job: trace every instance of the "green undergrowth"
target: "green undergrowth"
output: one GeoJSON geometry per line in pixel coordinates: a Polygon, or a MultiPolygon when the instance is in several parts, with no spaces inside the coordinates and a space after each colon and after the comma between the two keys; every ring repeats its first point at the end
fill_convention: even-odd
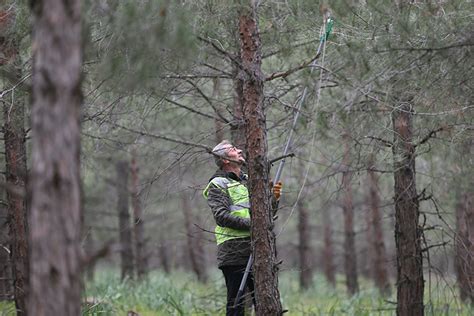
{"type": "MultiPolygon", "coordinates": [[[[191,274],[184,272],[173,272],[170,276],[158,271],[150,273],[142,282],[130,280],[121,281],[119,275],[111,271],[100,271],[93,282],[87,283],[83,306],[83,315],[127,315],[127,312],[132,311],[142,316],[157,315],[224,315],[225,297],[224,281],[219,271],[215,271],[206,284],[199,283],[191,274]]],[[[346,295],[344,279],[338,277],[336,288],[329,286],[322,275],[315,275],[313,286],[305,291],[299,290],[298,272],[286,271],[280,274],[279,285],[283,307],[289,310],[286,315],[359,315],[363,316],[378,315],[395,315],[395,289],[392,289],[393,295],[383,298],[369,281],[360,280],[361,290],[359,294],[352,297],[346,295]]],[[[425,296],[425,315],[474,315],[474,310],[467,305],[462,305],[456,297],[456,292],[444,281],[443,285],[435,286],[431,284],[431,289],[425,296]]]]}
{"type": "Polygon", "coordinates": [[[13,302],[4,301],[0,301],[0,316],[12,316],[16,315],[15,308],[15,306],[13,302]]]}
{"type": "MultiPolygon", "coordinates": [[[[127,315],[130,310],[142,316],[179,315],[224,315],[225,297],[224,281],[219,271],[214,271],[206,284],[198,282],[192,274],[186,272],[178,271],[168,275],[162,272],[157,271],[150,273],[143,281],[126,280],[122,281],[116,270],[99,269],[94,280],[86,282],[82,305],[82,315],[86,316],[99,315],[127,315]]],[[[344,277],[338,277],[336,288],[329,286],[322,275],[315,275],[312,287],[305,291],[299,290],[298,271],[282,271],[279,278],[279,286],[283,308],[290,310],[284,315],[359,315],[363,316],[382,315],[395,315],[395,288],[392,289],[393,295],[383,298],[368,280],[360,279],[360,293],[352,297],[346,296],[344,277]]],[[[427,283],[425,287],[425,315],[454,315],[467,316],[474,315],[474,308],[460,303],[455,288],[451,286],[452,280],[442,280],[435,282],[427,283]]],[[[14,303],[10,302],[0,302],[0,316],[15,315],[14,303]]]]}

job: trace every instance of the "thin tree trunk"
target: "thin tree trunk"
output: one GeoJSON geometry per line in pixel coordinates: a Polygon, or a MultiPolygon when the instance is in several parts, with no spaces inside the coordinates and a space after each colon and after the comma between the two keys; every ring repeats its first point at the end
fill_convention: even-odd
{"type": "Polygon", "coordinates": [[[358,262],[361,274],[366,278],[371,279],[375,282],[375,273],[373,270],[375,259],[375,253],[373,236],[374,236],[372,221],[372,217],[370,206],[370,194],[368,194],[367,201],[368,206],[365,215],[366,224],[365,237],[366,237],[365,248],[362,253],[358,262]]]}
{"type": "Polygon", "coordinates": [[[458,194],[458,202],[456,206],[456,226],[455,249],[455,268],[460,295],[461,300],[465,302],[469,300],[469,277],[468,273],[469,269],[470,256],[469,251],[469,240],[466,217],[467,205],[467,194],[458,194]]]}
{"type": "Polygon", "coordinates": [[[456,219],[455,256],[455,267],[458,285],[460,292],[461,301],[474,303],[474,209],[474,177],[470,161],[474,147],[474,141],[468,139],[462,143],[461,148],[460,172],[457,174],[456,187],[457,192],[456,219]]]}
{"type": "MultiPolygon", "coordinates": [[[[7,199],[9,219],[9,238],[11,245],[11,258],[13,278],[13,285],[16,309],[18,315],[27,315],[27,311],[26,292],[28,284],[28,248],[26,202],[24,197],[7,190],[7,199]]],[[[17,190],[26,190],[26,173],[27,171],[26,162],[25,130],[24,126],[25,116],[25,98],[21,92],[8,102],[2,100],[4,117],[3,134],[4,134],[5,156],[6,185],[17,190]]],[[[21,81],[21,63],[19,56],[18,46],[15,39],[8,39],[1,36],[1,50],[7,58],[3,64],[10,67],[12,80],[11,85],[15,85],[21,81]]],[[[13,22],[13,14],[7,13],[7,18],[2,11],[3,21],[13,22]]]]}
{"type": "Polygon", "coordinates": [[[269,181],[267,151],[266,120],[263,105],[263,83],[264,77],[261,71],[261,45],[256,17],[255,8],[248,5],[243,5],[239,18],[239,28],[242,66],[245,73],[243,88],[244,114],[246,126],[246,136],[248,149],[247,156],[249,175],[249,189],[252,212],[251,217],[252,224],[251,233],[254,261],[253,269],[255,282],[256,310],[257,315],[282,315],[282,309],[278,287],[278,269],[276,263],[276,253],[275,236],[272,230],[272,223],[269,181]]]}
{"type": "Polygon", "coordinates": [[[32,111],[32,163],[29,187],[30,207],[30,232],[29,236],[30,248],[30,285],[28,293],[28,310],[33,312],[35,316],[52,315],[81,315],[82,274],[82,257],[81,242],[82,214],[80,168],[80,116],[82,100],[81,84],[82,74],[81,8],[80,1],[37,0],[30,2],[33,15],[33,44],[32,111]]]}
{"type": "Polygon", "coordinates": [[[356,294],[359,291],[357,265],[357,260],[355,244],[354,219],[354,214],[351,184],[352,172],[349,170],[350,166],[350,153],[349,138],[347,134],[344,137],[344,143],[345,149],[343,163],[344,169],[342,179],[342,186],[344,194],[343,199],[344,227],[344,264],[346,279],[346,284],[348,292],[352,295],[356,294]]]}
{"type": "Polygon", "coordinates": [[[415,154],[415,148],[412,141],[413,135],[413,111],[410,103],[404,102],[392,112],[392,116],[394,135],[393,155],[394,159],[394,195],[396,224],[395,225],[395,235],[397,258],[397,315],[423,315],[424,311],[423,298],[424,281],[423,276],[421,245],[422,232],[419,226],[419,204],[416,187],[415,154]]]}
{"type": "Polygon", "coordinates": [[[138,172],[139,172],[135,151],[133,151],[133,155],[131,163],[132,192],[131,196],[133,211],[134,219],[133,223],[134,223],[133,229],[134,235],[135,257],[137,277],[142,278],[146,273],[147,267],[146,257],[145,255],[146,251],[145,247],[144,230],[144,225],[142,213],[142,208],[140,199],[139,182],[138,172]]]}
{"type": "Polygon", "coordinates": [[[369,193],[368,202],[370,210],[370,225],[368,228],[370,232],[370,238],[368,241],[369,247],[372,248],[371,252],[373,255],[373,260],[368,259],[374,263],[370,267],[370,271],[373,271],[373,277],[376,285],[380,292],[385,295],[390,295],[390,286],[388,278],[388,273],[386,268],[387,260],[384,238],[382,222],[380,211],[380,200],[378,192],[378,178],[373,170],[374,164],[374,157],[370,157],[369,160],[368,181],[369,193]]]}
{"type": "Polygon", "coordinates": [[[133,253],[132,230],[129,209],[129,198],[128,200],[129,192],[128,188],[129,164],[125,161],[120,161],[116,163],[117,179],[116,186],[117,184],[118,202],[117,207],[119,218],[119,236],[121,248],[120,254],[121,260],[121,275],[122,279],[127,278],[133,278],[134,273],[133,266],[134,258],[133,253]]]}
{"type": "Polygon", "coordinates": [[[158,247],[159,249],[159,256],[161,265],[166,274],[170,274],[171,272],[171,266],[170,262],[169,255],[168,243],[164,235],[164,229],[162,229],[161,231],[160,229],[159,237],[160,243],[158,247]]]}
{"type": "Polygon", "coordinates": [[[310,236],[309,217],[307,208],[304,206],[304,202],[300,201],[298,205],[298,222],[299,242],[299,246],[300,280],[300,287],[303,289],[308,289],[312,284],[313,273],[312,268],[311,260],[312,254],[310,243],[311,238],[310,236]]]}
{"type": "Polygon", "coordinates": [[[468,294],[471,304],[474,305],[474,195],[472,189],[473,188],[472,177],[471,179],[469,192],[466,197],[466,222],[468,241],[468,264],[467,268],[468,280],[468,286],[469,290],[468,294]]]}
{"type": "MultiPolygon", "coordinates": [[[[300,276],[300,287],[303,289],[307,289],[312,285],[313,271],[311,259],[312,257],[312,251],[310,243],[311,239],[309,217],[308,210],[304,203],[305,198],[306,194],[304,194],[298,204],[298,223],[299,243],[298,252],[299,250],[300,276]]],[[[301,162],[300,167],[300,174],[304,177],[304,166],[301,162]]]]}
{"type": "Polygon", "coordinates": [[[196,236],[196,232],[193,232],[193,217],[189,197],[184,191],[182,194],[182,206],[185,223],[185,226],[187,238],[187,247],[191,263],[192,269],[196,275],[199,281],[204,282],[208,279],[206,273],[202,260],[204,252],[203,248],[199,242],[198,236],[196,236]]]}
{"type": "MultiPolygon", "coordinates": [[[[97,250],[96,247],[96,242],[94,239],[93,233],[92,229],[89,228],[89,230],[86,235],[84,244],[86,245],[86,255],[89,257],[93,256],[97,250]]],[[[94,280],[94,276],[96,264],[96,260],[88,264],[86,268],[85,274],[86,274],[87,281],[91,282],[94,280]]]]}
{"type": "Polygon", "coordinates": [[[324,267],[324,272],[327,280],[334,288],[336,284],[335,274],[334,259],[334,254],[332,237],[332,233],[331,212],[327,208],[323,208],[323,223],[324,245],[322,253],[323,257],[322,259],[324,267]]]}

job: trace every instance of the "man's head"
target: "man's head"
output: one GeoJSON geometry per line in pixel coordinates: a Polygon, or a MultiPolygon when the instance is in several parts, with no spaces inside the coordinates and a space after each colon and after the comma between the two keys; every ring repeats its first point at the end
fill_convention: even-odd
{"type": "Polygon", "coordinates": [[[245,162],[245,158],[243,156],[242,151],[234,146],[227,140],[223,140],[223,141],[214,147],[212,151],[214,155],[215,161],[218,167],[223,170],[228,169],[229,167],[233,168],[237,166],[239,167],[245,162]]]}

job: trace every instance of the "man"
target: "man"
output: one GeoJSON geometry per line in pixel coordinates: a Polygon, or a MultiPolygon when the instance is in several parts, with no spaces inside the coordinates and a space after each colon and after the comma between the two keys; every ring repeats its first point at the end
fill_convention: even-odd
{"type": "MultiPolygon", "coordinates": [[[[234,146],[229,142],[225,140],[215,146],[212,152],[215,157],[215,162],[219,168],[210,180],[203,193],[208,202],[216,222],[215,234],[218,247],[217,255],[218,267],[223,271],[227,289],[227,298],[226,315],[244,315],[243,298],[234,310],[234,302],[251,252],[250,231],[250,201],[247,186],[247,176],[240,170],[245,161],[242,151],[234,146]]],[[[254,288],[253,277],[250,273],[247,283],[248,290],[253,294],[254,288]]],[[[276,200],[279,198],[281,190],[281,182],[272,189],[276,200]]]]}

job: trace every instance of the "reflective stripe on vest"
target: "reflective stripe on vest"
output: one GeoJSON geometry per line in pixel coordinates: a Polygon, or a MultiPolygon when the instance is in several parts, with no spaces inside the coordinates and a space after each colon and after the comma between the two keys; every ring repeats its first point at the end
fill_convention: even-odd
{"type": "MultiPolygon", "coordinates": [[[[220,189],[230,197],[231,202],[230,211],[232,215],[243,218],[250,218],[250,213],[249,209],[250,205],[248,190],[246,186],[239,182],[234,180],[223,177],[219,177],[212,179],[203,192],[204,197],[207,199],[211,184],[220,189]]],[[[215,232],[216,240],[218,245],[228,240],[239,238],[250,237],[250,230],[240,230],[216,225],[215,232]]]]}

